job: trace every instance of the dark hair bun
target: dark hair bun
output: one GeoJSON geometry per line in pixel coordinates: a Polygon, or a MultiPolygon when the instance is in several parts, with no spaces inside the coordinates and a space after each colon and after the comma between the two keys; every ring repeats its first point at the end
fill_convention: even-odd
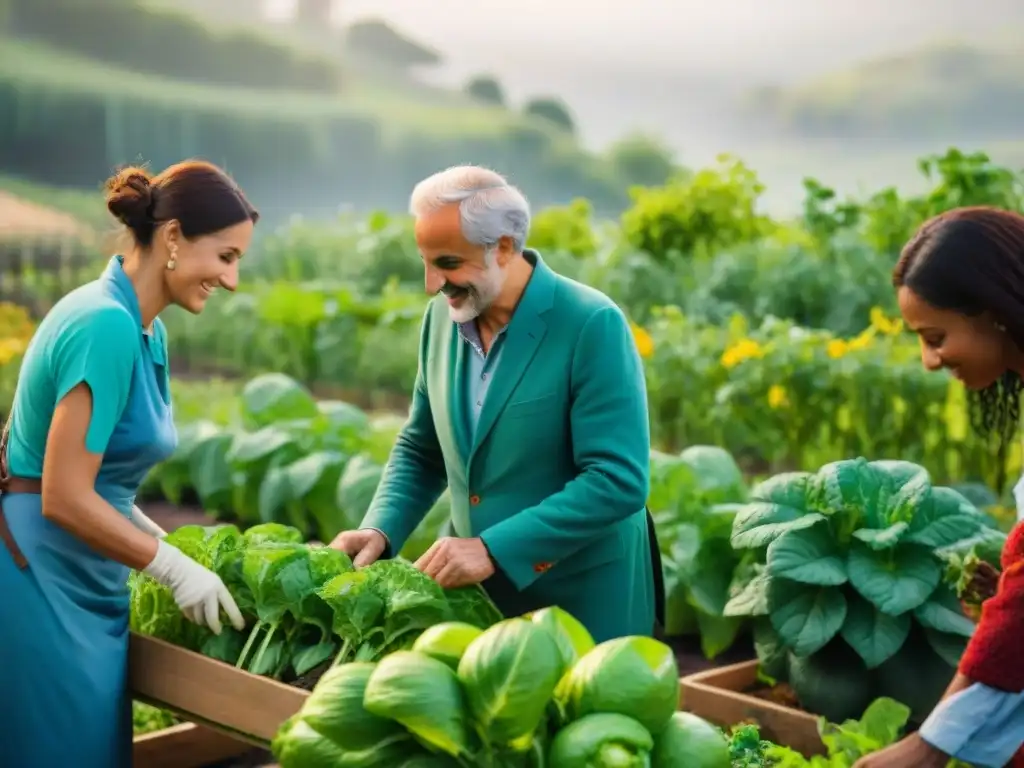
{"type": "Polygon", "coordinates": [[[122,170],[108,180],[105,186],[107,207],[111,214],[124,224],[142,242],[147,242],[155,224],[152,218],[153,192],[150,182],[152,177],[142,168],[130,167],[122,170]]]}

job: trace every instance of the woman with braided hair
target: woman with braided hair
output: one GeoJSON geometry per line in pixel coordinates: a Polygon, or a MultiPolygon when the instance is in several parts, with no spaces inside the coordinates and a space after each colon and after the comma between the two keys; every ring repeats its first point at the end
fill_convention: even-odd
{"type": "Polygon", "coordinates": [[[127,687],[128,569],[141,570],[168,588],[187,619],[220,633],[223,614],[239,630],[244,619],[218,576],[163,539],[163,532],[134,506],[136,491],[150,468],[173,453],[177,438],[171,408],[166,331],[158,315],[171,303],[198,315],[215,288],[236,288],[239,260],[250,243],[257,214],[234,183],[220,169],[202,162],[180,163],[153,177],[138,167],[123,170],[107,183],[107,208],[123,224],[131,245],[110,260],[102,276],[66,294],[42,320],[23,358],[11,412],[0,439],[0,691],[6,702],[0,756],[2,768],[128,768],[132,755],[131,701],[127,687]]]}
{"type": "MultiPolygon", "coordinates": [[[[992,437],[1001,463],[1018,432],[1024,363],[1024,215],[988,207],[967,207],[946,212],[926,222],[906,246],[893,273],[903,320],[920,338],[923,363],[928,370],[947,369],[969,389],[973,428],[992,437]]],[[[886,749],[860,759],[853,768],[944,768],[952,757],[977,768],[1024,767],[1024,521],[1024,477],[1013,488],[1019,517],[1005,544],[1001,559],[1002,570],[992,596],[983,602],[979,622],[946,693],[919,731],[886,749]]],[[[981,572],[981,582],[994,574],[981,572]]]]}

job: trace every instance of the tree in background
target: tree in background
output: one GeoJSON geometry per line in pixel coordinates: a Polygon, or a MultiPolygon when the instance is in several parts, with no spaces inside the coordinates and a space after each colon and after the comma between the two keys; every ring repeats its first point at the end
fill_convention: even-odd
{"type": "Polygon", "coordinates": [[[541,97],[528,100],[523,109],[525,114],[543,119],[570,134],[575,134],[576,128],[574,120],[565,102],[557,97],[541,97]]]}
{"type": "Polygon", "coordinates": [[[346,28],[344,46],[346,53],[350,53],[404,70],[417,66],[436,66],[444,60],[438,52],[414,41],[400,33],[382,19],[370,19],[352,23],[346,28]]]}
{"type": "Polygon", "coordinates": [[[666,146],[655,138],[640,134],[633,134],[617,141],[608,148],[606,156],[615,173],[619,175],[627,184],[651,187],[664,185],[679,169],[674,160],[674,153],[666,146]]]}
{"type": "Polygon", "coordinates": [[[465,91],[471,98],[482,103],[505,106],[507,102],[504,92],[498,80],[494,77],[481,75],[473,78],[466,84],[465,91]]]}

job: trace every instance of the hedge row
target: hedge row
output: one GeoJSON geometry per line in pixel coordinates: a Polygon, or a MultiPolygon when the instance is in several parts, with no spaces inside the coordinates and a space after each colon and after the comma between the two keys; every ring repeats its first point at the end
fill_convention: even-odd
{"type": "Polygon", "coordinates": [[[598,163],[539,126],[516,122],[482,131],[440,134],[401,132],[372,115],[322,110],[292,111],[209,100],[201,103],[177,98],[168,93],[109,89],[84,92],[58,83],[39,82],[0,75],[0,114],[14,117],[0,121],[0,166],[8,173],[53,186],[95,189],[113,168],[127,162],[146,162],[158,169],[186,157],[202,157],[226,167],[260,203],[269,216],[277,205],[284,217],[301,208],[311,214],[335,212],[343,201],[356,200],[362,208],[403,206],[415,181],[447,165],[471,162],[507,169],[538,205],[567,201],[581,194],[593,199],[596,209],[614,210],[626,202],[624,184],[598,163]]]}

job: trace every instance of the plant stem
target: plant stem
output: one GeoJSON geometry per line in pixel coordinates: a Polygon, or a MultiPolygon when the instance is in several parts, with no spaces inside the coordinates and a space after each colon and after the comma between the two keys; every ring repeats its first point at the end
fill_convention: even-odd
{"type": "Polygon", "coordinates": [[[246,661],[256,638],[263,626],[262,622],[256,621],[258,622],[254,625],[238,659],[235,666],[240,669],[245,669],[245,661],[246,661]]]}

